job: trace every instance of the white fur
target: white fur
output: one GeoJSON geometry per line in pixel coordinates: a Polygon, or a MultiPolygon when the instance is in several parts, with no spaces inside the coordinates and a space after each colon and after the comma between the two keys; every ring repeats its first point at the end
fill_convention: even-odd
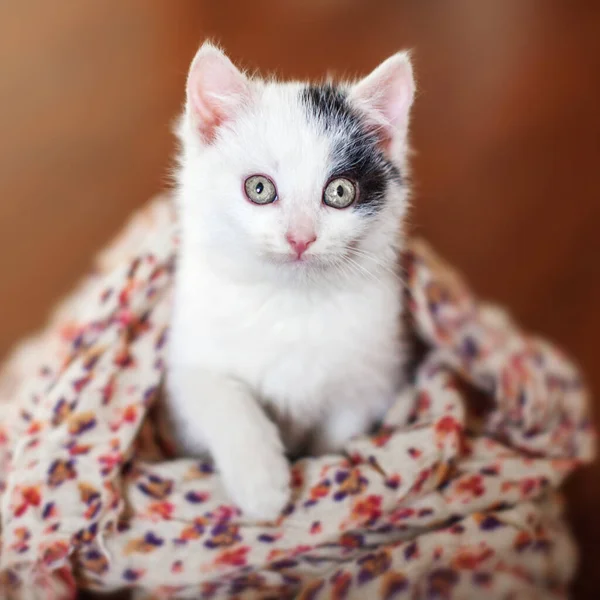
{"type": "MultiPolygon", "coordinates": [[[[236,103],[227,99],[227,89],[203,92],[220,106],[218,131],[200,134],[190,86],[205,85],[190,74],[188,104],[178,132],[182,143],[178,193],[181,239],[171,332],[168,383],[170,412],[182,452],[194,456],[210,451],[232,498],[250,518],[274,519],[289,500],[289,476],[285,450],[294,451],[308,433],[313,435],[313,452],[340,451],[349,438],[365,432],[388,409],[401,383],[403,356],[400,333],[401,289],[396,263],[400,240],[399,227],[406,205],[406,189],[396,185],[381,212],[371,221],[350,210],[335,210],[320,202],[326,181],[331,141],[318,124],[309,122],[299,99],[300,84],[267,82],[243,78],[235,83],[236,103]],[[272,205],[254,206],[243,195],[243,181],[255,173],[268,175],[276,184],[280,198],[272,205]],[[300,262],[293,262],[285,233],[311,230],[318,236],[300,262]],[[358,252],[348,262],[348,244],[356,244],[358,252]]],[[[214,64],[217,50],[205,44],[193,64],[209,54],[214,64]]],[[[403,149],[408,115],[398,130],[403,149]]],[[[404,153],[394,159],[403,167],[404,153]]],[[[225,86],[232,76],[228,65],[225,86]]]]}

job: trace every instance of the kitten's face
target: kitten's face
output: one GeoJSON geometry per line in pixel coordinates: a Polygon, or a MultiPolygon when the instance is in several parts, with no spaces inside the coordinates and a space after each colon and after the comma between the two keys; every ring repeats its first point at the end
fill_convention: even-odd
{"type": "Polygon", "coordinates": [[[408,59],[398,54],[393,65],[353,86],[266,83],[245,78],[218,50],[205,45],[194,60],[188,84],[188,106],[180,131],[184,147],[182,185],[184,193],[183,220],[195,214],[201,219],[212,246],[237,260],[293,272],[336,269],[356,270],[365,258],[393,245],[406,202],[406,190],[402,175],[406,145],[406,130],[413,86],[408,59]]]}

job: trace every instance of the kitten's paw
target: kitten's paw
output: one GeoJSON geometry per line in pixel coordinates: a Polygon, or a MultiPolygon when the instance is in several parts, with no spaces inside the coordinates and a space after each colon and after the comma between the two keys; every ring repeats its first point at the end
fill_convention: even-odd
{"type": "Polygon", "coordinates": [[[290,470],[288,461],[283,454],[274,451],[261,453],[253,449],[247,449],[246,459],[227,472],[223,472],[224,482],[233,500],[246,517],[258,520],[271,521],[277,519],[288,502],[290,497],[290,470]]]}

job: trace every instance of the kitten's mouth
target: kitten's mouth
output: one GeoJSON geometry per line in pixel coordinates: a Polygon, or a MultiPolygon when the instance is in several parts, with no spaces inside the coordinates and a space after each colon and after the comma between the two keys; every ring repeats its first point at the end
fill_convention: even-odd
{"type": "Polygon", "coordinates": [[[303,255],[299,256],[296,254],[288,254],[284,259],[287,264],[298,265],[313,265],[318,262],[318,258],[313,255],[303,255]]]}
{"type": "Polygon", "coordinates": [[[310,255],[303,255],[291,254],[287,256],[287,261],[293,263],[310,263],[312,259],[314,261],[314,257],[310,255]]]}
{"type": "Polygon", "coordinates": [[[303,254],[300,256],[291,253],[289,254],[273,254],[269,256],[269,260],[274,263],[283,267],[300,269],[315,268],[322,268],[327,266],[327,261],[323,259],[323,257],[313,254],[303,254]]]}

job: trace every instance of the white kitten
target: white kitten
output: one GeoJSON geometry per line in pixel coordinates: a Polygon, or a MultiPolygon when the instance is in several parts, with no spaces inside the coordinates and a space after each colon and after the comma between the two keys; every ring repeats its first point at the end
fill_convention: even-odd
{"type": "Polygon", "coordinates": [[[338,452],[350,438],[367,431],[386,412],[402,383],[404,359],[400,332],[401,286],[396,272],[401,222],[408,202],[404,179],[409,111],[415,91],[408,55],[395,54],[359,83],[314,85],[265,81],[245,76],[215,46],[204,44],[193,61],[187,83],[187,105],[178,130],[182,145],[178,198],[181,224],[181,240],[171,332],[167,404],[183,454],[212,453],[231,497],[248,516],[265,519],[275,518],[289,500],[289,468],[285,453],[297,451],[310,435],[312,453],[338,452]]]}

